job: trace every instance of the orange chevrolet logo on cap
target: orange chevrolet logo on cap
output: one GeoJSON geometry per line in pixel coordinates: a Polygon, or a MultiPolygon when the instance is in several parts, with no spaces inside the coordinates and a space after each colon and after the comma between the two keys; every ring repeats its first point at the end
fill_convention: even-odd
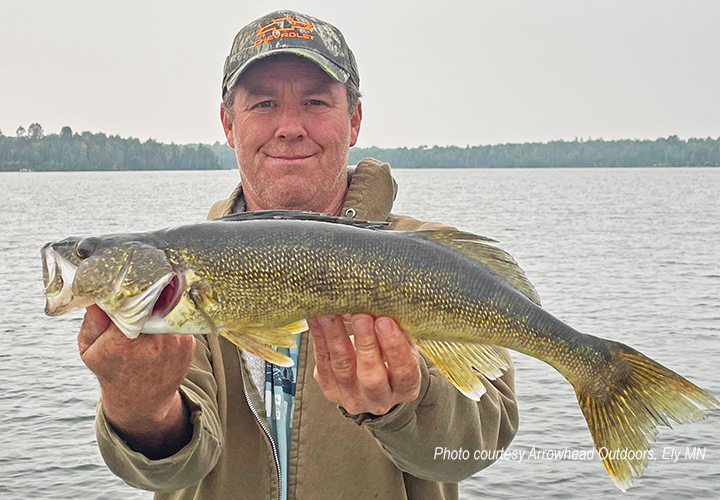
{"type": "Polygon", "coordinates": [[[293,17],[288,16],[274,19],[269,23],[258,30],[256,37],[260,37],[270,32],[278,31],[279,32],[286,32],[300,30],[304,30],[306,31],[312,29],[313,25],[307,22],[298,21],[293,17]]]}

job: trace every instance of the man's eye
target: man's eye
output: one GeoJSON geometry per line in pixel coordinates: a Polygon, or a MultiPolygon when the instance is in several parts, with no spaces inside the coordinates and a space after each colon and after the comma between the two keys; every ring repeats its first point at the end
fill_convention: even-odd
{"type": "Polygon", "coordinates": [[[274,105],[273,104],[272,101],[263,101],[254,105],[253,108],[269,108],[274,105]]]}
{"type": "Polygon", "coordinates": [[[327,103],[321,100],[313,99],[311,99],[306,103],[312,106],[327,106],[327,103]]]}

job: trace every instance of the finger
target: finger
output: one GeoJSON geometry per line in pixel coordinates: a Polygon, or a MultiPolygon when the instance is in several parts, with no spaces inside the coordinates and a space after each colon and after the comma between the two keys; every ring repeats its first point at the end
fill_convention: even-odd
{"type": "Polygon", "coordinates": [[[382,356],[381,349],[376,336],[374,325],[374,319],[372,315],[360,313],[352,316],[351,323],[354,330],[354,345],[359,358],[360,354],[365,358],[374,362],[375,359],[382,361],[382,356]]]}
{"type": "Polygon", "coordinates": [[[87,308],[78,336],[78,345],[81,356],[97,339],[108,327],[111,323],[109,317],[96,305],[92,305],[87,308]]]}
{"type": "Polygon", "coordinates": [[[331,365],[330,356],[324,334],[321,327],[316,318],[308,318],[307,322],[313,341],[313,346],[315,358],[315,369],[313,374],[326,398],[337,403],[338,392],[337,385],[331,365]]]}
{"type": "Polygon", "coordinates": [[[170,334],[146,334],[142,333],[135,341],[131,342],[133,356],[149,359],[153,359],[163,357],[171,357],[180,360],[189,362],[192,358],[195,347],[195,337],[192,335],[170,334]]]}
{"type": "Polygon", "coordinates": [[[178,344],[179,342],[180,352],[188,356],[191,361],[196,348],[197,343],[196,338],[192,335],[179,335],[178,344]]]}
{"type": "Polygon", "coordinates": [[[338,384],[349,388],[355,386],[356,378],[356,354],[352,343],[346,330],[341,316],[335,315],[324,315],[317,318],[318,322],[321,327],[325,340],[330,358],[330,363],[334,374],[338,384]]]}
{"type": "Polygon", "coordinates": [[[375,326],[378,333],[377,337],[386,361],[388,369],[388,376],[392,390],[404,398],[409,397],[416,397],[420,386],[420,370],[417,358],[408,339],[394,320],[384,317],[376,319],[375,326]]]}
{"type": "Polygon", "coordinates": [[[352,321],[355,332],[355,346],[356,350],[357,378],[362,390],[368,398],[377,401],[387,398],[390,394],[390,387],[387,370],[377,338],[374,326],[374,318],[368,314],[355,314],[352,321]]]}
{"type": "Polygon", "coordinates": [[[336,385],[336,401],[350,411],[347,404],[357,400],[359,393],[356,371],[356,353],[345,327],[341,315],[324,315],[317,318],[326,342],[330,358],[330,365],[336,385]]]}
{"type": "Polygon", "coordinates": [[[161,334],[160,336],[167,339],[167,343],[171,343],[172,349],[172,355],[176,360],[176,362],[183,364],[189,364],[193,357],[196,346],[196,340],[193,335],[181,334],[167,335],[169,334],[161,334]]]}

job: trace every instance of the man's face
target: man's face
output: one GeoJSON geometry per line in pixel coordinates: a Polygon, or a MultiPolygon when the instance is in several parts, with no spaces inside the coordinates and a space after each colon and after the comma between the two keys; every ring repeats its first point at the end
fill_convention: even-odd
{"type": "Polygon", "coordinates": [[[269,56],[257,62],[246,71],[234,90],[233,121],[222,108],[221,117],[229,145],[235,149],[248,209],[298,209],[338,213],[342,206],[347,186],[347,164],[349,147],[355,144],[360,129],[361,109],[359,103],[351,118],[349,114],[345,85],[338,83],[312,62],[300,56],[269,56]]]}

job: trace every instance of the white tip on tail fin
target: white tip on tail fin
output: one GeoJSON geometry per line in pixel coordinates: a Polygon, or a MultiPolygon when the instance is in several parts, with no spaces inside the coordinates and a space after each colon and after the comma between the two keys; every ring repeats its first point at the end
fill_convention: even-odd
{"type": "Polygon", "coordinates": [[[478,402],[486,390],[482,377],[492,380],[497,378],[510,367],[510,359],[506,349],[491,344],[442,341],[438,340],[416,339],[418,346],[456,388],[469,398],[478,402]]]}
{"type": "Polygon", "coordinates": [[[632,484],[633,475],[641,476],[649,461],[648,454],[650,440],[654,441],[658,425],[670,426],[670,419],[680,423],[697,421],[705,418],[704,410],[720,409],[720,402],[710,394],[676,373],[626,345],[605,340],[613,357],[601,390],[584,380],[574,386],[580,407],[585,417],[596,448],[608,451],[602,459],[613,483],[624,492],[632,484]]]}

